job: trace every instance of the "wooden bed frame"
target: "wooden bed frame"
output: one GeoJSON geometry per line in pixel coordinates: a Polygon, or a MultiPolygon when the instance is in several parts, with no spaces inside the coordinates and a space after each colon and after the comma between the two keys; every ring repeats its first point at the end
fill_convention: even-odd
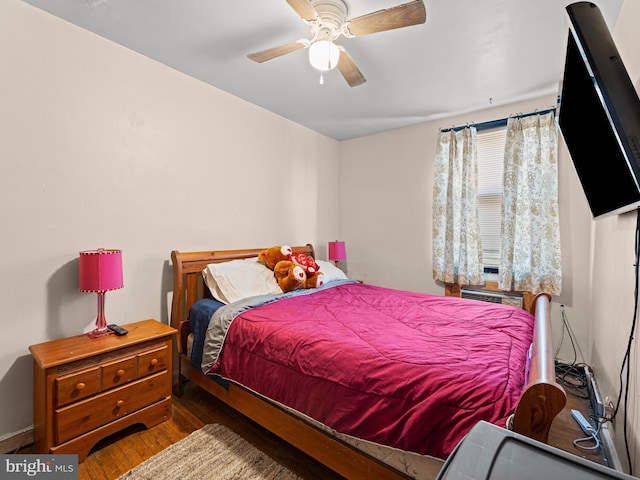
{"type": "MultiPolygon", "coordinates": [[[[265,248],[254,249],[189,252],[171,251],[173,269],[173,294],[171,316],[171,326],[178,330],[178,382],[174,387],[175,395],[182,395],[182,383],[188,379],[249,418],[347,479],[376,480],[405,479],[409,477],[332,436],[261,397],[233,383],[226,389],[192,366],[187,355],[187,339],[190,333],[188,314],[192,305],[200,299],[210,297],[209,289],[204,284],[202,271],[208,264],[255,257],[265,248]]],[[[512,429],[517,432],[546,443],[553,418],[563,409],[567,398],[562,387],[556,382],[550,322],[550,295],[540,294],[535,298],[533,309],[536,318],[531,362],[528,382],[513,416],[512,429]]],[[[303,252],[315,258],[313,246],[309,244],[292,248],[295,252],[303,252]]],[[[433,466],[429,465],[429,473],[435,478],[443,462],[429,456],[433,461],[433,466]]]]}

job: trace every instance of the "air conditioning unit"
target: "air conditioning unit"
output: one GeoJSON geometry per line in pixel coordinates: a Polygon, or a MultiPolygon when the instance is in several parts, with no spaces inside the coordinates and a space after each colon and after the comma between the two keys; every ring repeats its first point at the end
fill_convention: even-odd
{"type": "Polygon", "coordinates": [[[487,302],[505,304],[520,308],[523,308],[523,298],[522,294],[509,293],[503,292],[498,292],[486,290],[466,288],[462,288],[460,292],[460,297],[463,298],[478,300],[487,302]]]}

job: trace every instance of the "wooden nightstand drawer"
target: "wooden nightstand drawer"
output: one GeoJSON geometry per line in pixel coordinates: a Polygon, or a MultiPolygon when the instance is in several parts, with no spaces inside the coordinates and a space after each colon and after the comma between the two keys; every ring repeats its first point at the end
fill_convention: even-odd
{"type": "Polygon", "coordinates": [[[138,378],[166,369],[169,364],[169,350],[165,345],[163,347],[139,354],[138,357],[138,378]]]}
{"type": "Polygon", "coordinates": [[[98,366],[90,369],[85,370],[60,377],[55,379],[56,405],[61,406],[81,399],[92,395],[100,391],[100,375],[98,366]]]}
{"type": "Polygon", "coordinates": [[[57,435],[56,442],[61,443],[115,420],[168,397],[170,393],[168,389],[168,374],[166,370],[159,373],[131,383],[69,406],[56,410],[55,417],[57,435]]]}
{"type": "Polygon", "coordinates": [[[172,347],[176,329],[151,319],[123,325],[129,332],[124,336],[111,335],[95,339],[82,334],[29,346],[34,360],[34,453],[66,453],[78,455],[78,461],[82,462],[96,444],[105,437],[135,424],[142,424],[149,428],[171,417],[172,347]]]}
{"type": "Polygon", "coordinates": [[[127,358],[115,361],[101,366],[101,390],[105,391],[111,388],[122,385],[135,379],[136,377],[136,358],[133,356],[127,358]]]}

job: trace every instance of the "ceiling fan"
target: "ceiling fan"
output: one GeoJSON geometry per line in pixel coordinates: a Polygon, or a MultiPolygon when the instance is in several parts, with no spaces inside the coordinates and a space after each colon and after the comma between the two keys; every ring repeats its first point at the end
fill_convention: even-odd
{"type": "Polygon", "coordinates": [[[422,0],[417,0],[394,7],[381,10],[347,20],[348,8],[343,0],[285,0],[309,26],[311,30],[311,39],[303,39],[247,55],[249,59],[259,63],[303,49],[309,48],[310,63],[321,72],[321,84],[323,80],[322,72],[337,68],[351,87],[361,85],[366,79],[344,47],[333,42],[341,35],[351,38],[424,23],[426,19],[426,10],[422,0]]]}

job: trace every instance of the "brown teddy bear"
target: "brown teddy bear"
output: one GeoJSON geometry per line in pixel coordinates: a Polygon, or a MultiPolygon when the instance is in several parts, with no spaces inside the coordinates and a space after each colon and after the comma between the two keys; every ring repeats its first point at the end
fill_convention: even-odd
{"type": "Polygon", "coordinates": [[[320,287],[323,283],[323,275],[317,271],[308,276],[304,266],[297,263],[291,260],[293,254],[291,248],[287,245],[282,245],[269,248],[259,253],[258,260],[274,272],[275,277],[280,287],[285,293],[293,290],[320,287]]]}
{"type": "Polygon", "coordinates": [[[274,271],[275,279],[284,293],[298,289],[303,288],[306,280],[306,275],[302,267],[293,263],[288,259],[293,250],[287,245],[282,246],[275,246],[262,251],[258,254],[258,261],[262,263],[268,268],[274,271]]]}

